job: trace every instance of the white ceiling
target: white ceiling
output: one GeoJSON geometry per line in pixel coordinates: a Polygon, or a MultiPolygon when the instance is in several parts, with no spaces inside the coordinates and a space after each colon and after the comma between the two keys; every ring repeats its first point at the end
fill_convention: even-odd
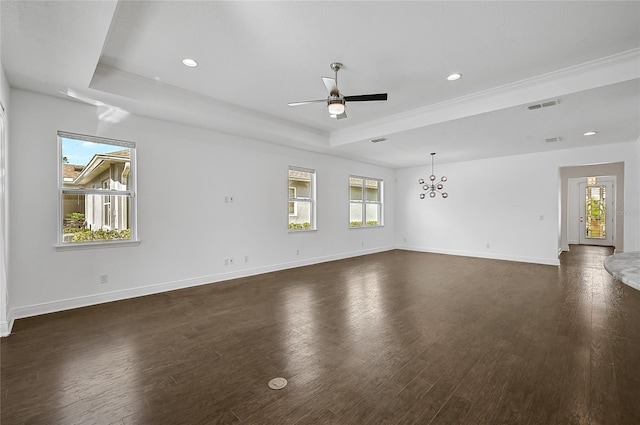
{"type": "MultiPolygon", "coordinates": [[[[589,1],[472,1],[387,1],[296,1],[222,2],[148,1],[34,2],[3,0],[1,4],[2,63],[11,86],[66,98],[65,92],[104,111],[105,107],[222,131],[398,168],[430,163],[429,152],[437,152],[439,163],[634,140],[640,138],[640,1],[589,1]],[[339,74],[339,87],[344,95],[388,92],[388,102],[347,103],[347,120],[330,119],[323,103],[289,108],[288,102],[327,97],[320,76],[333,76],[328,64],[336,60],[345,65],[339,74]],[[527,105],[558,98],[559,105],[529,112],[527,105]],[[181,64],[183,57],[195,58],[201,66],[191,69],[181,64]],[[444,79],[450,72],[461,72],[464,78],[451,83],[444,79]],[[369,138],[385,136],[388,141],[372,145],[369,138]],[[588,138],[581,134],[594,128],[599,134],[588,138]],[[548,143],[544,139],[560,136],[560,142],[548,143]]],[[[106,119],[126,119],[126,112],[106,119]]]]}

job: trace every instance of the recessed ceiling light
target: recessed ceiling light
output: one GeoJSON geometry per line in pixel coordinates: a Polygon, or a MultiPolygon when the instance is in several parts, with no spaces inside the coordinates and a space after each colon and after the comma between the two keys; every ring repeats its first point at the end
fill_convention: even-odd
{"type": "Polygon", "coordinates": [[[198,62],[196,60],[188,58],[186,58],[182,60],[182,62],[183,64],[188,67],[196,67],[198,66],[198,62]]]}
{"type": "Polygon", "coordinates": [[[447,78],[448,81],[454,81],[460,79],[462,76],[462,74],[458,73],[453,73],[447,76],[447,78]]]}
{"type": "Polygon", "coordinates": [[[592,136],[597,134],[597,132],[595,131],[589,131],[584,133],[584,136],[592,136]]]}

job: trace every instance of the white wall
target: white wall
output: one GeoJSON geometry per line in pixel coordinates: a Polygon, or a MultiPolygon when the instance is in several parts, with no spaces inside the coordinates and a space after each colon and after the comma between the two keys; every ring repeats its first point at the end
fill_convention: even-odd
{"type": "MultiPolygon", "coordinates": [[[[639,164],[637,151],[640,143],[636,141],[600,146],[447,164],[436,164],[435,176],[447,175],[448,179],[445,188],[450,197],[419,200],[420,186],[417,182],[420,177],[426,178],[430,173],[428,166],[397,170],[396,216],[397,247],[415,250],[549,264],[558,264],[560,217],[560,188],[559,169],[563,167],[608,162],[624,162],[625,178],[625,210],[629,215],[636,214],[640,205],[640,179],[638,173],[639,164]]],[[[638,220],[627,219],[624,226],[625,251],[638,250],[640,246],[638,234],[638,220]]]]}
{"type": "Polygon", "coordinates": [[[15,89],[11,93],[12,104],[10,150],[11,172],[10,217],[12,236],[10,243],[12,258],[10,274],[11,314],[15,318],[123,298],[395,248],[394,170],[386,168],[156,120],[133,116],[113,126],[98,125],[95,107],[15,89]],[[138,233],[142,242],[139,246],[55,252],[57,222],[57,130],[108,137],[136,142],[138,169],[138,233]],[[388,182],[385,188],[385,224],[384,228],[348,229],[348,179],[350,174],[381,178],[388,182]],[[317,232],[288,234],[288,165],[312,168],[317,171],[317,232]],[[100,274],[109,274],[109,284],[99,284],[100,274]],[[224,266],[224,258],[235,258],[235,266],[224,266]],[[223,203],[226,195],[234,196],[234,203],[223,203]]]}

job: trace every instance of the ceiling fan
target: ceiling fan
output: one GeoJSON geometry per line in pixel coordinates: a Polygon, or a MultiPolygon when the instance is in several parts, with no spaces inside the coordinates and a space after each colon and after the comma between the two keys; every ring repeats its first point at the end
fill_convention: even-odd
{"type": "Polygon", "coordinates": [[[289,106],[296,106],[314,103],[321,103],[326,102],[328,111],[331,117],[338,119],[342,119],[347,117],[345,109],[346,102],[381,101],[387,101],[387,93],[372,94],[348,96],[343,96],[338,89],[337,80],[337,74],[344,64],[337,62],[332,62],[329,67],[334,71],[335,78],[325,77],[321,77],[330,95],[325,99],[312,100],[288,103],[289,106]]]}

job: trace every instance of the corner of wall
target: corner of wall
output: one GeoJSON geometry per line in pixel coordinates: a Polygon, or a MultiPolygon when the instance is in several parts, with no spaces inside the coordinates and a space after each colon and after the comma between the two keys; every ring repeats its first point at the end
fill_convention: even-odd
{"type": "Polygon", "coordinates": [[[8,305],[9,300],[8,285],[8,260],[9,256],[8,251],[9,228],[8,219],[8,199],[7,192],[8,188],[7,179],[8,174],[7,133],[6,129],[7,125],[7,118],[8,100],[10,92],[10,87],[0,60],[0,173],[0,336],[4,337],[10,334],[13,323],[9,318],[8,305]]]}

